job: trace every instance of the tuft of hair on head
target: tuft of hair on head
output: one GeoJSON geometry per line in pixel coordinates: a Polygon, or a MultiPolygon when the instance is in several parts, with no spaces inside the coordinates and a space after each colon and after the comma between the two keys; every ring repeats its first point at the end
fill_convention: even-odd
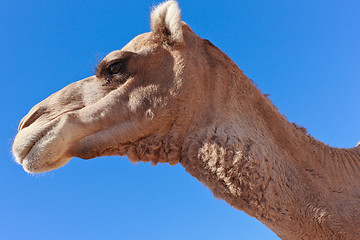
{"type": "Polygon", "coordinates": [[[181,12],[176,1],[167,1],[153,8],[151,15],[151,29],[154,34],[161,39],[169,42],[170,43],[181,43],[183,40],[182,24],[180,12],[181,12]]]}

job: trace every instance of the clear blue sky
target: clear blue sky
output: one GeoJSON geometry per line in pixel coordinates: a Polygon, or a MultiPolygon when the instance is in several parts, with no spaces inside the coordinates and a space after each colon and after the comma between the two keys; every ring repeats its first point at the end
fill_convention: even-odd
{"type": "MultiPolygon", "coordinates": [[[[1,0],[0,5],[0,69],[1,77],[0,102],[2,110],[0,140],[0,239],[8,240],[71,239],[208,239],[279,239],[273,233],[255,219],[230,207],[223,201],[214,199],[209,190],[193,178],[180,166],[171,167],[164,164],[155,167],[142,163],[133,166],[126,158],[114,157],[99,158],[87,161],[74,159],[64,167],[46,174],[31,175],[24,172],[21,167],[13,162],[10,151],[12,140],[16,133],[18,123],[34,104],[68,84],[91,75],[97,62],[110,51],[120,48],[135,36],[149,30],[149,8],[159,1],[71,0],[38,0],[26,1],[1,0]]],[[[181,0],[180,4],[183,20],[188,23],[197,34],[211,41],[231,57],[264,93],[269,93],[272,100],[289,120],[305,127],[311,135],[333,146],[340,147],[353,147],[360,139],[360,0],[339,1],[321,0],[290,1],[286,0],[197,1],[181,0]]]]}

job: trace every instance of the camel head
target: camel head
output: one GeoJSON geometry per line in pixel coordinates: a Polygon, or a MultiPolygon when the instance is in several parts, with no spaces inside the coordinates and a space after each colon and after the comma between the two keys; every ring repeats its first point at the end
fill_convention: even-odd
{"type": "Polygon", "coordinates": [[[206,66],[200,66],[201,57],[204,46],[210,44],[207,40],[203,40],[194,33],[187,24],[181,21],[179,9],[176,2],[170,1],[160,5],[151,12],[151,32],[142,34],[136,37],[120,50],[109,53],[98,65],[95,75],[73,83],[53,94],[33,107],[30,111],[20,122],[18,132],[13,144],[13,153],[17,162],[21,164],[26,171],[34,173],[47,171],[58,168],[68,163],[71,158],[78,157],[85,159],[109,155],[128,155],[131,161],[168,162],[175,165],[179,160],[181,137],[189,129],[190,118],[200,112],[196,107],[202,104],[206,106],[206,99],[200,100],[198,96],[207,92],[208,83],[201,81],[202,77],[207,71],[206,66]]]}

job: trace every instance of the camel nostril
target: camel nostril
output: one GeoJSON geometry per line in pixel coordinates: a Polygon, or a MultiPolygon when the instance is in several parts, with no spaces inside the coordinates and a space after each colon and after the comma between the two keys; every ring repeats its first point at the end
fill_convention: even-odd
{"type": "Polygon", "coordinates": [[[31,109],[29,113],[21,120],[19,124],[18,131],[19,131],[31,125],[36,120],[45,112],[45,108],[43,107],[33,107],[35,108],[31,109]]]}

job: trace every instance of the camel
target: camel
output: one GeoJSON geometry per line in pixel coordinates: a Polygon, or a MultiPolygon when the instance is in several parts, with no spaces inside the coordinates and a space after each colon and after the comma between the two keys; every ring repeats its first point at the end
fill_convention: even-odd
{"type": "Polygon", "coordinates": [[[64,166],[74,157],[89,159],[102,156],[125,155],[133,162],[168,163],[172,165],[180,163],[189,173],[207,186],[216,198],[222,199],[232,206],[258,219],[283,239],[360,239],[360,146],[344,149],[330,147],[308,135],[305,130],[289,122],[243,73],[233,61],[210,42],[197,36],[181,18],[177,1],[167,1],[158,6],[151,12],[151,31],[137,36],[121,49],[110,53],[98,64],[95,75],[71,84],[34,106],[21,122],[12,149],[16,160],[27,172],[34,173],[48,171],[64,166]]]}

